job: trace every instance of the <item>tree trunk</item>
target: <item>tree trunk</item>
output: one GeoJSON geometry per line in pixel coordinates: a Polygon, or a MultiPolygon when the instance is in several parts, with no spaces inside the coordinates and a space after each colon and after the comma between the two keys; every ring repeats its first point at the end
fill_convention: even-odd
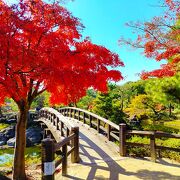
{"type": "Polygon", "coordinates": [[[25,168],[25,157],[26,139],[26,128],[27,120],[28,108],[22,107],[20,110],[20,114],[17,122],[16,129],[16,141],[14,155],[13,175],[13,180],[24,180],[26,179],[25,168]]]}

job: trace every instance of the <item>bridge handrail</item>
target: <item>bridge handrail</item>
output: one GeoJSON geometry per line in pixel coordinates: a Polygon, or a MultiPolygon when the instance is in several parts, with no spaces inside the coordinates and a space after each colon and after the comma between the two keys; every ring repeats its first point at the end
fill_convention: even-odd
{"type": "Polygon", "coordinates": [[[42,179],[49,179],[53,180],[54,178],[54,174],[56,170],[56,169],[62,162],[62,176],[67,175],[67,165],[68,161],[67,158],[71,153],[71,162],[74,163],[78,163],[79,161],[79,127],[74,127],[76,128],[72,128],[71,134],[63,140],[56,143],[52,139],[48,138],[42,140],[42,179]],[[57,157],[55,161],[55,153],[61,156],[58,156],[58,160],[57,161],[57,157]],[[46,164],[49,166],[51,166],[50,171],[46,168],[46,164]],[[68,146],[72,147],[71,148],[69,151],[68,146]]]}
{"type": "MultiPolygon", "coordinates": [[[[79,162],[79,127],[76,126],[68,121],[68,118],[63,116],[63,115],[56,110],[52,108],[45,107],[40,110],[38,116],[39,119],[36,121],[39,121],[43,123],[43,127],[44,125],[48,128],[44,129],[45,132],[50,131],[56,141],[56,144],[53,139],[47,138],[42,140],[42,179],[54,179],[54,175],[55,171],[58,166],[58,165],[62,163],[62,175],[66,175],[67,173],[67,158],[71,153],[71,163],[75,163],[79,162]],[[64,139],[60,140],[60,138],[55,136],[58,132],[60,136],[65,136],[64,139]],[[58,160],[55,161],[55,154],[60,155],[58,160]],[[72,147],[69,151],[68,147],[72,147]],[[49,169],[47,168],[52,167],[49,169]]],[[[44,134],[46,138],[48,134],[44,133],[44,134]]]]}
{"type": "MultiPolygon", "coordinates": [[[[144,131],[132,130],[128,130],[126,124],[119,124],[119,126],[95,114],[79,108],[73,107],[67,107],[63,108],[60,108],[58,111],[67,116],[73,117],[78,119],[80,121],[82,117],[81,118],[80,112],[86,113],[87,114],[98,119],[99,120],[97,123],[91,122],[93,120],[89,117],[90,124],[88,125],[92,128],[94,124],[96,128],[97,127],[98,134],[100,132],[99,129],[101,129],[108,134],[107,135],[108,140],[112,140],[110,139],[112,138],[119,142],[119,151],[121,156],[126,156],[126,153],[127,147],[131,146],[150,147],[151,159],[152,161],[156,161],[156,153],[157,149],[159,154],[160,154],[160,150],[164,150],[164,149],[173,151],[180,152],[180,148],[174,148],[162,146],[159,146],[155,144],[155,139],[158,138],[173,138],[180,139],[180,134],[172,134],[159,131],[144,131]],[[135,143],[129,142],[126,141],[127,136],[131,136],[132,135],[143,136],[149,137],[150,141],[150,144],[135,143]],[[109,124],[107,129],[100,127],[100,125],[99,121],[101,121],[101,120],[105,123],[109,124]],[[77,117],[76,112],[79,112],[77,117]],[[113,127],[114,129],[110,128],[113,127]]],[[[84,120],[83,120],[83,123],[88,123],[84,120]]],[[[87,119],[85,118],[84,118],[84,114],[82,119],[87,119]]]]}
{"type": "Polygon", "coordinates": [[[61,108],[57,111],[72,109],[72,110],[76,110],[87,114],[95,118],[100,120],[105,123],[109,125],[115,129],[119,131],[119,126],[116,124],[104,118],[99,116],[99,115],[93,113],[86,110],[80,109],[81,108],[71,107],[63,107],[65,108],[61,108]]]}
{"type": "Polygon", "coordinates": [[[52,108],[46,107],[42,108],[39,112],[40,116],[42,113],[46,113],[43,115],[48,115],[50,112],[50,119],[52,119],[54,115],[59,119],[59,122],[57,123],[63,122],[61,123],[65,124],[66,127],[70,130],[75,127],[75,125],[69,122],[67,117],[65,117],[60,113],[56,110],[52,108]]]}

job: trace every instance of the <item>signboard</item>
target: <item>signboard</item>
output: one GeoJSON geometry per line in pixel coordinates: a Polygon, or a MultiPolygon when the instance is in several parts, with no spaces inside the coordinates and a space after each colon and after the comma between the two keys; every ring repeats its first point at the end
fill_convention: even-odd
{"type": "Polygon", "coordinates": [[[54,161],[52,162],[45,162],[44,165],[44,174],[45,176],[52,175],[53,175],[53,174],[55,171],[55,162],[54,161]]]}

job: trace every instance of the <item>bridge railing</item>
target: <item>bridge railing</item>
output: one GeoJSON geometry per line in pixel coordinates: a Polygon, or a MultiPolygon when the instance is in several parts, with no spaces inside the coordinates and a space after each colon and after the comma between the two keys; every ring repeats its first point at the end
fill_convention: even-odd
{"type": "Polygon", "coordinates": [[[55,110],[51,108],[42,108],[39,113],[39,121],[43,122],[47,127],[52,134],[53,135],[55,135],[55,133],[59,133],[62,136],[66,136],[61,140],[56,138],[55,137],[56,141],[50,138],[49,137],[43,140],[42,141],[42,179],[54,179],[54,174],[57,167],[62,163],[62,175],[66,175],[67,173],[67,158],[70,154],[71,156],[71,163],[75,163],[79,162],[79,127],[77,127],[67,121],[67,118],[55,110]],[[56,153],[57,157],[55,159],[55,155],[56,153]]]}
{"type": "Polygon", "coordinates": [[[83,110],[79,108],[69,107],[65,107],[67,108],[62,108],[58,109],[59,112],[65,116],[73,118],[78,120],[84,123],[84,124],[88,124],[91,127],[95,128],[98,132],[99,133],[105,134],[107,136],[108,140],[114,139],[118,141],[119,141],[120,135],[119,137],[120,128],[122,128],[118,125],[110,121],[95,114],[85,110],[83,110]]]}
{"type": "Polygon", "coordinates": [[[124,141],[120,143],[123,144],[122,148],[124,148],[124,155],[126,155],[126,148],[129,147],[143,147],[148,148],[150,149],[151,161],[156,162],[157,155],[157,151],[159,154],[159,158],[160,156],[160,151],[163,150],[169,150],[177,152],[180,152],[180,148],[176,148],[163,146],[156,145],[155,141],[159,138],[171,138],[180,139],[180,134],[172,134],[159,131],[146,131],[128,130],[124,130],[125,133],[122,134],[123,138],[121,139],[124,141]],[[132,136],[135,135],[143,137],[148,137],[150,139],[150,143],[149,144],[126,142],[127,136],[132,136]]]}
{"type": "Polygon", "coordinates": [[[127,148],[137,146],[142,147],[146,147],[150,149],[151,160],[155,162],[156,160],[156,156],[157,150],[164,150],[164,149],[173,151],[180,152],[180,148],[173,148],[161,146],[157,146],[154,139],[163,137],[170,138],[175,138],[180,139],[180,135],[178,134],[171,134],[163,132],[149,131],[147,131],[127,130],[126,124],[120,124],[118,125],[112,122],[93,113],[78,108],[70,107],[66,107],[64,108],[60,108],[58,111],[64,115],[69,117],[74,118],[84,123],[90,125],[88,126],[95,128],[100,134],[100,132],[106,135],[108,139],[109,140],[113,139],[119,142],[119,151],[121,156],[126,156],[127,148]],[[127,136],[134,136],[132,135],[136,135],[144,137],[145,136],[150,138],[150,145],[146,144],[134,143],[127,142],[127,136]]]}

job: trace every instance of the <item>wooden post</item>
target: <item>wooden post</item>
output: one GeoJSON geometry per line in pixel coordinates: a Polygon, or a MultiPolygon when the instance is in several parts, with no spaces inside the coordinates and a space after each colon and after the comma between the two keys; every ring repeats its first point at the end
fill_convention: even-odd
{"type": "Polygon", "coordinates": [[[89,117],[90,125],[88,126],[92,127],[92,116],[90,114],[89,117]]]}
{"type": "Polygon", "coordinates": [[[63,130],[64,126],[63,122],[61,120],[60,124],[61,122],[60,130],[61,136],[64,136],[63,130]]]}
{"type": "Polygon", "coordinates": [[[85,113],[84,111],[83,116],[83,121],[84,125],[86,122],[85,117],[86,119],[85,113]]]}
{"type": "Polygon", "coordinates": [[[66,137],[70,136],[69,135],[69,130],[66,126],[66,137]]]}
{"type": "Polygon", "coordinates": [[[57,118],[55,114],[53,114],[52,118],[53,116],[53,125],[56,126],[56,118],[57,118]]]}
{"type": "Polygon", "coordinates": [[[121,157],[122,156],[126,156],[126,124],[122,123],[123,124],[119,124],[119,137],[120,145],[119,143],[120,152],[121,157]]]}
{"type": "Polygon", "coordinates": [[[97,119],[97,130],[99,134],[100,132],[100,121],[101,120],[97,119]]]}
{"type": "Polygon", "coordinates": [[[72,119],[72,109],[70,109],[70,116],[72,119]]]}
{"type": "Polygon", "coordinates": [[[70,109],[67,109],[67,111],[68,115],[66,116],[70,117],[70,109]]]}
{"type": "Polygon", "coordinates": [[[42,180],[54,180],[55,165],[54,158],[54,141],[52,139],[48,138],[43,140],[42,141],[42,165],[41,163],[42,169],[42,180]]]}
{"type": "Polygon", "coordinates": [[[62,148],[63,157],[62,162],[62,176],[66,175],[67,173],[67,144],[65,144],[62,148]]]}
{"type": "Polygon", "coordinates": [[[51,132],[48,128],[44,128],[43,133],[43,139],[50,137],[51,137],[51,132]]]}
{"type": "Polygon", "coordinates": [[[56,129],[59,130],[59,118],[57,116],[56,121],[56,129]]]}
{"type": "Polygon", "coordinates": [[[151,161],[156,162],[156,151],[155,138],[155,134],[151,135],[150,136],[150,151],[151,157],[151,161]]]}
{"type": "Polygon", "coordinates": [[[73,116],[75,120],[75,115],[76,117],[75,113],[76,115],[76,110],[74,110],[74,116],[73,116]]]}
{"type": "Polygon", "coordinates": [[[53,121],[54,117],[52,116],[54,116],[51,112],[50,116],[51,122],[53,125],[53,121]]]}
{"type": "Polygon", "coordinates": [[[80,121],[80,111],[78,111],[78,121],[80,121]]]}
{"type": "Polygon", "coordinates": [[[111,127],[108,123],[107,133],[107,137],[110,142],[111,139],[111,134],[110,136],[111,128],[111,127]]]}
{"type": "Polygon", "coordinates": [[[74,163],[78,163],[80,159],[79,156],[79,127],[75,127],[71,130],[71,134],[75,133],[76,135],[74,139],[72,141],[72,147],[74,147],[74,150],[71,154],[71,162],[74,163]]]}

